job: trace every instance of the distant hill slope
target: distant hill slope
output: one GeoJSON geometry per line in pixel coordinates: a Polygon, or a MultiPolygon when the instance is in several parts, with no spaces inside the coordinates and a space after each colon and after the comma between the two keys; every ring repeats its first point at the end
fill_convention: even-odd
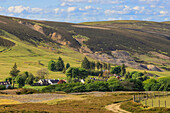
{"type": "Polygon", "coordinates": [[[75,48],[78,48],[82,45],[78,41],[71,37],[74,35],[78,35],[79,34],[85,36],[89,38],[89,40],[85,41],[84,40],[84,44],[94,52],[99,51],[108,52],[116,50],[124,50],[128,51],[132,53],[136,52],[142,54],[144,54],[150,51],[154,51],[165,54],[170,56],[170,25],[166,22],[158,22],[136,21],[117,21],[95,22],[89,22],[78,24],[66,23],[43,21],[36,21],[23,19],[15,18],[0,16],[0,28],[18,37],[22,40],[24,40],[33,44],[38,44],[41,42],[65,41],[65,43],[63,42],[61,44],[69,45],[75,48]],[[87,24],[89,26],[83,26],[87,24]]]}
{"type": "MultiPolygon", "coordinates": [[[[170,26],[169,22],[161,22],[139,21],[130,21],[126,20],[118,21],[91,22],[81,23],[77,24],[61,22],[41,21],[31,20],[4,16],[0,16],[0,47],[0,51],[7,47],[3,45],[5,41],[7,43],[4,45],[11,45],[8,47],[12,47],[14,42],[11,42],[9,39],[24,43],[25,45],[29,45],[28,47],[36,47],[40,50],[37,51],[47,51],[43,54],[47,55],[49,51],[59,55],[61,55],[81,59],[85,55],[102,62],[106,62],[111,63],[117,65],[125,64],[130,67],[141,69],[154,70],[148,68],[152,67],[147,65],[155,65],[164,69],[170,70],[170,64],[169,60],[170,56],[170,26]],[[75,54],[70,54],[69,51],[73,51],[71,50],[77,51],[75,54]],[[7,36],[6,33],[13,35],[13,36],[7,36]],[[68,50],[64,48],[62,47],[70,48],[68,50]],[[2,37],[9,37],[7,38],[1,38],[2,37]],[[12,38],[15,36],[15,39],[12,38]],[[79,55],[77,52],[80,52],[79,55]]],[[[30,54],[38,55],[42,56],[44,55],[34,53],[35,48],[33,49],[34,54],[30,52],[33,51],[28,49],[22,49],[22,52],[26,51],[30,54]]],[[[155,70],[159,70],[156,66],[155,70]]],[[[16,49],[19,51],[19,48],[16,49]]],[[[21,46],[18,47],[22,48],[21,46]]]]}
{"type": "Polygon", "coordinates": [[[131,52],[146,53],[149,51],[156,51],[161,53],[165,53],[166,55],[170,56],[170,25],[165,23],[152,22],[142,21],[110,21],[106,22],[92,22],[82,23],[80,24],[107,28],[110,30],[105,30],[105,32],[101,32],[104,30],[91,29],[90,28],[89,33],[86,34],[94,37],[90,40],[87,42],[90,47],[96,50],[102,50],[99,48],[102,48],[107,51],[109,50],[113,50],[117,49],[130,51],[131,52]],[[95,44],[97,44],[97,47],[94,47],[95,44]]]}

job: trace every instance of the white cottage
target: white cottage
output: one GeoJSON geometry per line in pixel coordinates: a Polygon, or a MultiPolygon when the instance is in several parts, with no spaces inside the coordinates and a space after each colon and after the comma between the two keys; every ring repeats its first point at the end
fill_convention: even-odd
{"type": "Polygon", "coordinates": [[[1,85],[7,86],[6,87],[7,90],[10,86],[11,88],[11,86],[10,82],[0,82],[0,86],[1,85]]]}

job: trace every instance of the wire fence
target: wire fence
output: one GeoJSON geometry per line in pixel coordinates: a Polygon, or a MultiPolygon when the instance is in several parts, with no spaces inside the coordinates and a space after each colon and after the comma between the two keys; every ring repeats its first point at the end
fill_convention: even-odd
{"type": "Polygon", "coordinates": [[[146,106],[155,107],[163,107],[167,108],[165,107],[170,107],[170,95],[167,91],[165,92],[148,92],[138,93],[133,95],[133,101],[136,102],[140,102],[146,106]]]}

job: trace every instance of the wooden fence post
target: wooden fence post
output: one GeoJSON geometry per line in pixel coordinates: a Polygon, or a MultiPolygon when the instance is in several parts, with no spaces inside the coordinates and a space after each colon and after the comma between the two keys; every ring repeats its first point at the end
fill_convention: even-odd
{"type": "Polygon", "coordinates": [[[165,101],[165,109],[166,107],[166,99],[165,101]]]}
{"type": "Polygon", "coordinates": [[[152,108],[153,106],[153,98],[152,100],[152,108]]]}
{"type": "Polygon", "coordinates": [[[145,106],[147,106],[147,100],[145,100],[145,106]]]}
{"type": "Polygon", "coordinates": [[[160,100],[158,100],[159,108],[160,106],[160,100]]]}
{"type": "Polygon", "coordinates": [[[135,93],[133,96],[133,100],[135,103],[135,93]]]}

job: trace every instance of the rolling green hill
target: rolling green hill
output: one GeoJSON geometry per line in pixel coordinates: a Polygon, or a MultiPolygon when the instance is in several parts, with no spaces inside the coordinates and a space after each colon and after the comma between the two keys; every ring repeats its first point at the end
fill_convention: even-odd
{"type": "MultiPolygon", "coordinates": [[[[97,53],[101,54],[106,53],[114,58],[112,52],[118,50],[122,50],[128,52],[130,56],[134,58],[135,61],[141,64],[148,65],[152,64],[161,68],[164,69],[164,72],[157,72],[153,71],[150,73],[155,73],[161,76],[169,76],[170,63],[169,59],[170,53],[170,26],[169,22],[159,22],[137,21],[118,21],[96,22],[89,22],[77,24],[60,22],[40,21],[30,20],[12,17],[0,16],[0,78],[1,80],[8,76],[12,66],[16,62],[18,66],[21,71],[29,71],[36,75],[37,70],[43,68],[47,68],[48,61],[51,59],[56,59],[60,56],[64,59],[65,63],[69,62],[73,66],[79,67],[84,56],[88,55],[91,61],[90,57],[94,54],[97,53]]],[[[50,72],[49,78],[61,78],[66,76],[63,73],[50,72]]],[[[99,59],[103,62],[105,62],[105,58],[103,56],[103,60],[99,59]]],[[[100,60],[93,57],[91,57],[95,60],[100,60]]],[[[130,72],[134,69],[129,68],[130,72]]]]}

